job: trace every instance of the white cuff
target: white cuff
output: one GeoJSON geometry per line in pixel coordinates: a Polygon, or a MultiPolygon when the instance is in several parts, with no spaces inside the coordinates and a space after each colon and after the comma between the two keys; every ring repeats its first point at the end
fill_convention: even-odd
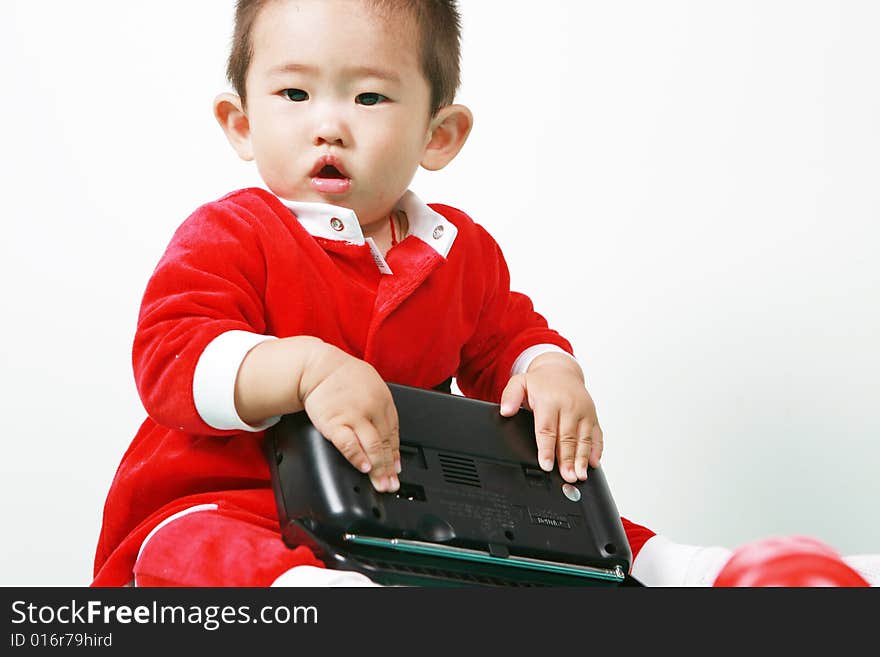
{"type": "Polygon", "coordinates": [[[631,570],[632,576],[647,587],[711,587],[717,576],[732,555],[732,550],[720,547],[708,547],[678,544],[660,535],[655,535],[646,542],[638,553],[631,570]]]}
{"type": "Polygon", "coordinates": [[[278,338],[242,331],[235,330],[222,333],[209,343],[200,357],[195,369],[193,380],[193,395],[196,409],[204,422],[213,428],[219,430],[235,430],[251,432],[262,431],[275,424],[280,420],[280,416],[267,419],[258,426],[249,425],[242,421],[236,410],[234,397],[236,380],[240,366],[248,352],[260,343],[278,338]]]}
{"type": "Polygon", "coordinates": [[[544,353],[553,352],[563,353],[573,359],[577,362],[571,354],[556,345],[550,344],[540,344],[528,348],[521,353],[517,358],[514,363],[511,370],[511,376],[525,373],[533,360],[544,353]]]}

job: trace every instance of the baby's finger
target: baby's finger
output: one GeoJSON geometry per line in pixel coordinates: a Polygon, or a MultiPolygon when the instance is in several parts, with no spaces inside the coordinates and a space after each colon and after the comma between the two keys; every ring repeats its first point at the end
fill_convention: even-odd
{"type": "Polygon", "coordinates": [[[598,427],[598,424],[592,424],[589,420],[584,420],[579,424],[578,435],[578,440],[575,461],[575,468],[577,476],[579,480],[586,480],[588,476],[587,472],[589,460],[594,446],[592,435],[592,431],[598,427]]]}
{"type": "Polygon", "coordinates": [[[372,469],[371,463],[366,453],[362,448],[357,436],[351,427],[343,425],[324,430],[322,433],[353,466],[362,472],[367,473],[372,469]]]}
{"type": "Polygon", "coordinates": [[[372,465],[370,473],[370,479],[378,492],[394,492],[399,489],[399,482],[395,471],[391,448],[391,434],[387,432],[382,435],[371,422],[364,422],[356,426],[355,430],[361,446],[365,451],[372,465]]]}
{"type": "Polygon", "coordinates": [[[396,407],[392,398],[385,410],[384,419],[386,430],[390,434],[391,448],[391,455],[394,472],[398,474],[401,472],[400,447],[399,428],[399,419],[396,407]]]}
{"type": "Polygon", "coordinates": [[[592,443],[592,448],[590,454],[590,465],[595,468],[599,466],[599,462],[601,458],[604,448],[604,434],[598,422],[593,425],[593,428],[591,433],[592,443]]]}
{"type": "Polygon", "coordinates": [[[554,455],[556,451],[559,415],[558,408],[547,409],[539,407],[534,411],[535,429],[539,466],[544,470],[549,472],[553,470],[554,460],[554,455]]]}
{"type": "Polygon", "coordinates": [[[559,419],[559,430],[557,448],[559,471],[564,480],[570,483],[575,483],[579,480],[575,470],[575,459],[579,442],[578,428],[579,424],[577,418],[561,411],[559,419]]]}
{"type": "Polygon", "coordinates": [[[525,376],[521,375],[516,375],[511,377],[502,393],[500,404],[500,412],[502,416],[509,417],[516,414],[525,400],[527,394],[526,381],[525,376]]]}

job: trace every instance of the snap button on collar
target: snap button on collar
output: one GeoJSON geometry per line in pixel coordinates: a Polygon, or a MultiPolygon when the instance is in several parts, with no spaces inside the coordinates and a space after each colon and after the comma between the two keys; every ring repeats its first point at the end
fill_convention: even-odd
{"type": "Polygon", "coordinates": [[[433,237],[436,241],[437,240],[441,238],[444,232],[444,227],[442,225],[435,227],[435,228],[433,232],[433,237]]]}
{"type": "Polygon", "coordinates": [[[339,232],[343,231],[345,227],[343,221],[335,217],[331,219],[330,224],[331,228],[336,231],[339,232]]]}

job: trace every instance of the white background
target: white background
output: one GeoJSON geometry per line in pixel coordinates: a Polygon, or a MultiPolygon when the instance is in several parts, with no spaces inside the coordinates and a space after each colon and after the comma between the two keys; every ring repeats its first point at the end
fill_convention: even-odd
{"type": "MultiPolygon", "coordinates": [[[[450,203],[467,211],[494,234],[506,252],[514,283],[573,344],[586,372],[608,443],[603,465],[621,513],[682,542],[733,546],[770,535],[808,534],[848,554],[880,551],[877,469],[880,464],[880,264],[877,259],[880,211],[880,2],[850,0],[604,2],[464,0],[464,84],[459,97],[477,116],[471,139],[457,160],[441,173],[420,172],[412,187],[424,200],[450,203]]],[[[166,0],[149,2],[4,0],[0,6],[2,169],[2,461],[2,556],[0,584],[87,585],[105,496],[119,459],[144,417],[131,374],[130,347],[143,287],[175,228],[197,205],[258,181],[253,166],[238,161],[210,114],[213,96],[227,88],[223,73],[231,30],[232,0],[166,0]]]]}

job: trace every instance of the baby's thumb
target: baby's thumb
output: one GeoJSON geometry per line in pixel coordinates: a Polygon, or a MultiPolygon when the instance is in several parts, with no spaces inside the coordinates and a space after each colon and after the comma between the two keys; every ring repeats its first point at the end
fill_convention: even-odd
{"type": "Polygon", "coordinates": [[[521,375],[511,377],[502,394],[501,398],[500,411],[502,416],[509,417],[515,415],[521,407],[526,395],[526,383],[525,376],[521,375]]]}

